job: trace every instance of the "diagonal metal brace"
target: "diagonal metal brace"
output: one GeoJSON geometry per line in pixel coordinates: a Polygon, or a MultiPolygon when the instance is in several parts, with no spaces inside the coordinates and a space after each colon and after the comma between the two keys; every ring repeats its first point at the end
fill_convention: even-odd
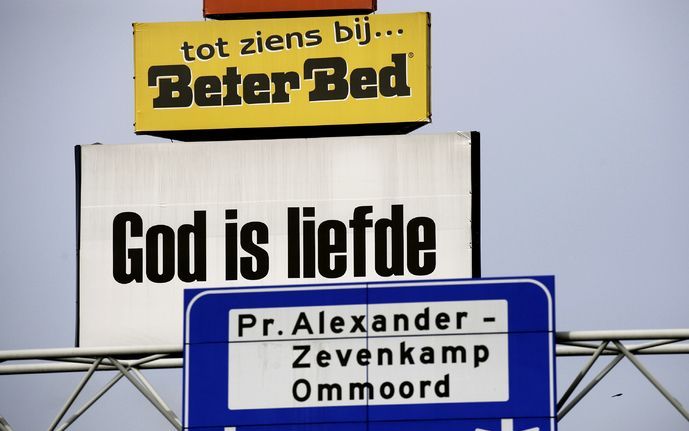
{"type": "Polygon", "coordinates": [[[150,392],[146,386],[139,381],[133,374],[118,361],[111,357],[107,357],[108,361],[113,365],[117,367],[120,372],[150,401],[153,405],[178,431],[182,431],[182,426],[181,422],[171,410],[169,410],[157,400],[155,395],[150,392]]]}
{"type": "Polygon", "coordinates": [[[13,431],[9,424],[5,419],[4,417],[0,416],[0,431],[13,431]]]}
{"type": "Polygon", "coordinates": [[[54,431],[57,426],[74,402],[94,373],[102,361],[102,358],[98,358],[97,360],[93,362],[90,368],[73,392],[63,407],[53,421],[49,427],[47,431],[54,431]]]}
{"type": "Polygon", "coordinates": [[[676,398],[671,395],[660,383],[643,365],[630,350],[626,348],[623,344],[618,341],[614,340],[613,343],[651,383],[680,413],[689,422],[689,413],[676,398]]]}
{"type": "Polygon", "coordinates": [[[587,395],[611,370],[625,357],[621,354],[618,354],[599,374],[595,376],[593,380],[567,405],[558,410],[557,419],[559,421],[577,404],[581,401],[585,395],[587,395]]]}

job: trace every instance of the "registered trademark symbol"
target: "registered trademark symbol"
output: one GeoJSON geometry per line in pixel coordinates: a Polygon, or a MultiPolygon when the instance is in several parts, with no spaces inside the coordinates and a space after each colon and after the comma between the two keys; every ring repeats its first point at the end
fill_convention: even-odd
{"type": "Polygon", "coordinates": [[[413,58],[414,57],[414,53],[412,52],[411,51],[408,55],[409,58],[413,58]]]}

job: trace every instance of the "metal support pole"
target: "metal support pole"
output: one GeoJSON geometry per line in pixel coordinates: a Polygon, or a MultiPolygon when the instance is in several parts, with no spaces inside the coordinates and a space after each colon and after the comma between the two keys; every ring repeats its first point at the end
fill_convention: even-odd
{"type": "Polygon", "coordinates": [[[661,393],[680,413],[689,422],[689,413],[681,404],[677,399],[673,397],[647,369],[641,363],[623,344],[615,340],[613,342],[616,346],[634,365],[661,393]]]}
{"type": "Polygon", "coordinates": [[[182,431],[182,426],[178,423],[178,419],[167,411],[162,405],[160,405],[156,399],[136,377],[132,376],[130,372],[118,361],[111,357],[108,357],[109,362],[117,367],[120,371],[156,408],[177,430],[182,431]]]}
{"type": "Polygon", "coordinates": [[[569,398],[577,387],[608,345],[610,341],[606,341],[601,343],[587,363],[585,365],[565,392],[562,397],[557,404],[557,410],[559,411],[569,398]]]}
{"type": "Polygon", "coordinates": [[[102,358],[98,358],[91,366],[86,375],[82,379],[73,392],[63,407],[53,421],[49,427],[47,431],[54,431],[55,427],[57,426],[83,389],[86,384],[90,379],[102,361],[102,358]]]}
{"type": "Polygon", "coordinates": [[[590,392],[593,388],[598,383],[624,358],[624,355],[620,353],[578,394],[575,397],[568,405],[559,410],[557,416],[557,420],[560,421],[574,406],[580,402],[582,398],[590,392]]]}

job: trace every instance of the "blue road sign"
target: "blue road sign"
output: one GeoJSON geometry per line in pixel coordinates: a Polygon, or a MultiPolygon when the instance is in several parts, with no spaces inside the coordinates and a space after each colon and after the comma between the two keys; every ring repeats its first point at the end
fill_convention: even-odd
{"type": "Polygon", "coordinates": [[[184,427],[191,430],[280,431],[414,431],[454,430],[459,431],[555,431],[554,308],[554,277],[531,277],[527,278],[462,280],[191,290],[185,291],[184,427]]]}

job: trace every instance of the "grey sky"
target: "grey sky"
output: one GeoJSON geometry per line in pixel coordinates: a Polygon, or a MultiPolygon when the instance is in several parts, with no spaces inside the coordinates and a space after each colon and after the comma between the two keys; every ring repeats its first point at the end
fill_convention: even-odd
{"type": "MultiPolygon", "coordinates": [[[[689,1],[461,1],[379,0],[379,13],[424,10],[432,12],[432,124],[414,133],[479,130],[482,134],[482,240],[483,271],[486,276],[556,274],[558,330],[664,328],[689,327],[689,151],[686,128],[689,123],[689,1]]],[[[133,134],[132,22],[202,20],[201,1],[125,0],[119,2],[6,0],[0,3],[1,76],[0,107],[0,195],[4,204],[0,213],[0,350],[73,346],[75,328],[75,257],[74,144],[156,142],[156,138],[138,137],[133,134]]],[[[681,429],[687,423],[629,364],[624,363],[559,425],[561,430],[681,429]]],[[[18,431],[45,429],[81,376],[72,375],[0,376],[0,412],[18,431]]],[[[74,430],[168,430],[164,419],[125,381],[73,426],[74,430]]],[[[685,405],[689,407],[689,370],[686,357],[643,357],[643,361],[685,405]]],[[[148,373],[167,401],[178,410],[181,403],[181,370],[148,373]]],[[[569,383],[583,359],[558,359],[560,391],[569,383]]]]}

